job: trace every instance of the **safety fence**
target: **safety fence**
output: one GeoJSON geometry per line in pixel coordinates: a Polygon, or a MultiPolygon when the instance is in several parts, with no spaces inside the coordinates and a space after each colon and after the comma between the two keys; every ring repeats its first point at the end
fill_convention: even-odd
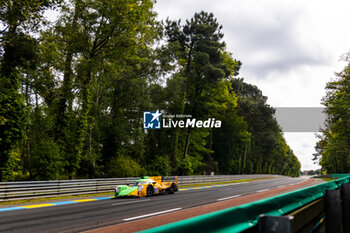
{"type": "MultiPolygon", "coordinates": [[[[113,191],[116,185],[135,183],[134,182],[141,177],[131,177],[127,178],[114,178],[92,179],[70,180],[40,181],[30,181],[8,182],[0,182],[0,202],[7,201],[50,197],[57,196],[77,195],[86,194],[95,194],[113,191]]],[[[229,175],[185,176],[178,176],[178,185],[186,185],[219,182],[225,182],[246,179],[267,178],[280,177],[277,175],[267,175],[259,174],[257,175],[229,175]]],[[[168,180],[174,180],[174,176],[163,177],[168,180]]]]}
{"type": "Polygon", "coordinates": [[[204,232],[230,232],[261,233],[278,233],[313,232],[325,232],[346,233],[350,232],[350,174],[344,175],[339,175],[335,177],[345,177],[336,180],[306,188],[266,199],[239,206],[226,209],[177,222],[144,231],[142,233],[159,233],[163,232],[172,233],[179,232],[183,233],[204,232]]]}

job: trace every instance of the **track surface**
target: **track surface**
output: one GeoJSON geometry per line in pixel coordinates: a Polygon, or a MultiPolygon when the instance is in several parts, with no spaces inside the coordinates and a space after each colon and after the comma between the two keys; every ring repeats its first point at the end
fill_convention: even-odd
{"type": "Polygon", "coordinates": [[[279,178],[277,179],[270,179],[237,184],[228,186],[204,189],[198,189],[182,191],[172,195],[162,195],[146,198],[113,199],[58,206],[53,206],[33,209],[29,209],[0,212],[0,232],[19,232],[23,233],[30,232],[78,232],[101,227],[135,220],[147,217],[202,205],[219,201],[227,200],[241,196],[274,189],[304,181],[304,178],[279,178]]]}

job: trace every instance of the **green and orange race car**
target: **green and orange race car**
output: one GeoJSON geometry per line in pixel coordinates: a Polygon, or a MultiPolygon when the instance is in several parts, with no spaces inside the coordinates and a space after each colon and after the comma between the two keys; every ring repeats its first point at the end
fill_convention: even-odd
{"type": "Polygon", "coordinates": [[[163,182],[163,180],[161,176],[145,176],[135,182],[134,184],[130,185],[117,185],[115,189],[114,196],[116,198],[121,197],[125,197],[129,196],[134,197],[148,197],[156,194],[165,193],[172,194],[177,191],[178,191],[177,182],[177,176],[175,176],[175,180],[173,181],[167,181],[163,182]]]}

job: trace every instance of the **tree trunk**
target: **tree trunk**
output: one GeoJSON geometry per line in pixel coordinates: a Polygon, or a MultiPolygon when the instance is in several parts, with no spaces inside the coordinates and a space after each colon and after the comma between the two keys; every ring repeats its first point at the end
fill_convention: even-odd
{"type": "MultiPolygon", "coordinates": [[[[189,146],[190,137],[191,135],[192,129],[190,126],[187,132],[185,145],[184,154],[183,156],[185,160],[186,159],[189,146]]],[[[203,90],[203,87],[201,87],[200,88],[199,83],[197,83],[195,92],[196,92],[195,96],[198,97],[200,96],[203,90]]],[[[195,100],[193,104],[193,107],[191,111],[191,116],[193,117],[197,108],[198,104],[198,101],[195,100]]]]}
{"type": "Polygon", "coordinates": [[[192,130],[192,127],[189,127],[187,133],[186,139],[184,152],[183,157],[184,160],[186,160],[189,146],[190,138],[192,130]]]}
{"type": "Polygon", "coordinates": [[[243,163],[242,172],[244,175],[246,165],[246,161],[247,149],[247,141],[245,144],[244,152],[243,163]]]}
{"type": "Polygon", "coordinates": [[[84,148],[84,144],[88,138],[89,125],[89,121],[88,118],[92,103],[90,85],[92,73],[92,67],[91,62],[92,58],[91,57],[90,61],[87,66],[86,74],[82,91],[82,106],[79,123],[78,136],[77,154],[75,158],[74,157],[75,161],[72,161],[72,177],[73,179],[75,175],[79,166],[82,156],[84,148]]]}
{"type": "MultiPolygon", "coordinates": [[[[180,114],[184,114],[185,108],[185,104],[187,88],[189,75],[191,70],[191,59],[193,47],[194,46],[192,42],[189,51],[187,58],[187,62],[185,74],[185,79],[183,84],[181,100],[180,114]]],[[[173,129],[175,130],[174,137],[174,143],[173,152],[171,158],[171,167],[172,173],[174,176],[175,170],[175,162],[177,153],[177,149],[179,134],[179,130],[177,129],[173,129]]],[[[188,148],[188,145],[187,145],[186,145],[185,148],[184,155],[184,159],[186,159],[186,156],[188,148]],[[186,147],[187,146],[187,149],[186,148],[186,147]]],[[[188,143],[189,138],[189,134],[187,134],[186,140],[186,144],[189,144],[188,143]],[[187,139],[188,137],[188,141],[187,139]]]]}
{"type": "MultiPolygon", "coordinates": [[[[72,62],[73,58],[74,42],[71,37],[68,43],[67,51],[66,51],[63,82],[60,95],[59,106],[58,106],[56,134],[57,139],[63,139],[66,125],[67,117],[66,115],[67,105],[71,107],[73,99],[72,92],[72,85],[73,79],[72,62]]],[[[77,0],[75,5],[73,21],[72,22],[72,33],[77,30],[78,23],[77,23],[80,12],[80,6],[81,0],[77,0]]]]}

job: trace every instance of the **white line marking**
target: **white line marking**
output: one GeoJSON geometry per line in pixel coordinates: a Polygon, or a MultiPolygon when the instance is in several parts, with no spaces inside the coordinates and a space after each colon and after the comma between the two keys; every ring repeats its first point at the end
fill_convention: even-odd
{"type": "Polygon", "coordinates": [[[234,195],[236,196],[224,197],[226,198],[217,199],[217,201],[223,201],[224,200],[236,198],[242,196],[240,195],[234,195]]]}
{"type": "Polygon", "coordinates": [[[292,184],[288,184],[290,185],[294,185],[294,183],[290,183],[292,184]]]}
{"type": "Polygon", "coordinates": [[[148,200],[133,201],[128,202],[118,203],[112,204],[112,206],[114,206],[128,204],[136,203],[141,202],[150,201],[150,199],[146,199],[148,200]]]}
{"type": "Polygon", "coordinates": [[[129,221],[133,220],[147,217],[157,215],[166,213],[176,211],[181,209],[183,208],[174,208],[176,209],[172,209],[158,212],[148,214],[134,217],[123,219],[123,221],[129,221]]]}
{"type": "Polygon", "coordinates": [[[280,186],[276,187],[278,188],[282,188],[286,186],[284,185],[280,186]]]}
{"type": "Polygon", "coordinates": [[[256,190],[257,193],[264,192],[269,190],[271,189],[265,189],[257,191],[256,190]]]}

